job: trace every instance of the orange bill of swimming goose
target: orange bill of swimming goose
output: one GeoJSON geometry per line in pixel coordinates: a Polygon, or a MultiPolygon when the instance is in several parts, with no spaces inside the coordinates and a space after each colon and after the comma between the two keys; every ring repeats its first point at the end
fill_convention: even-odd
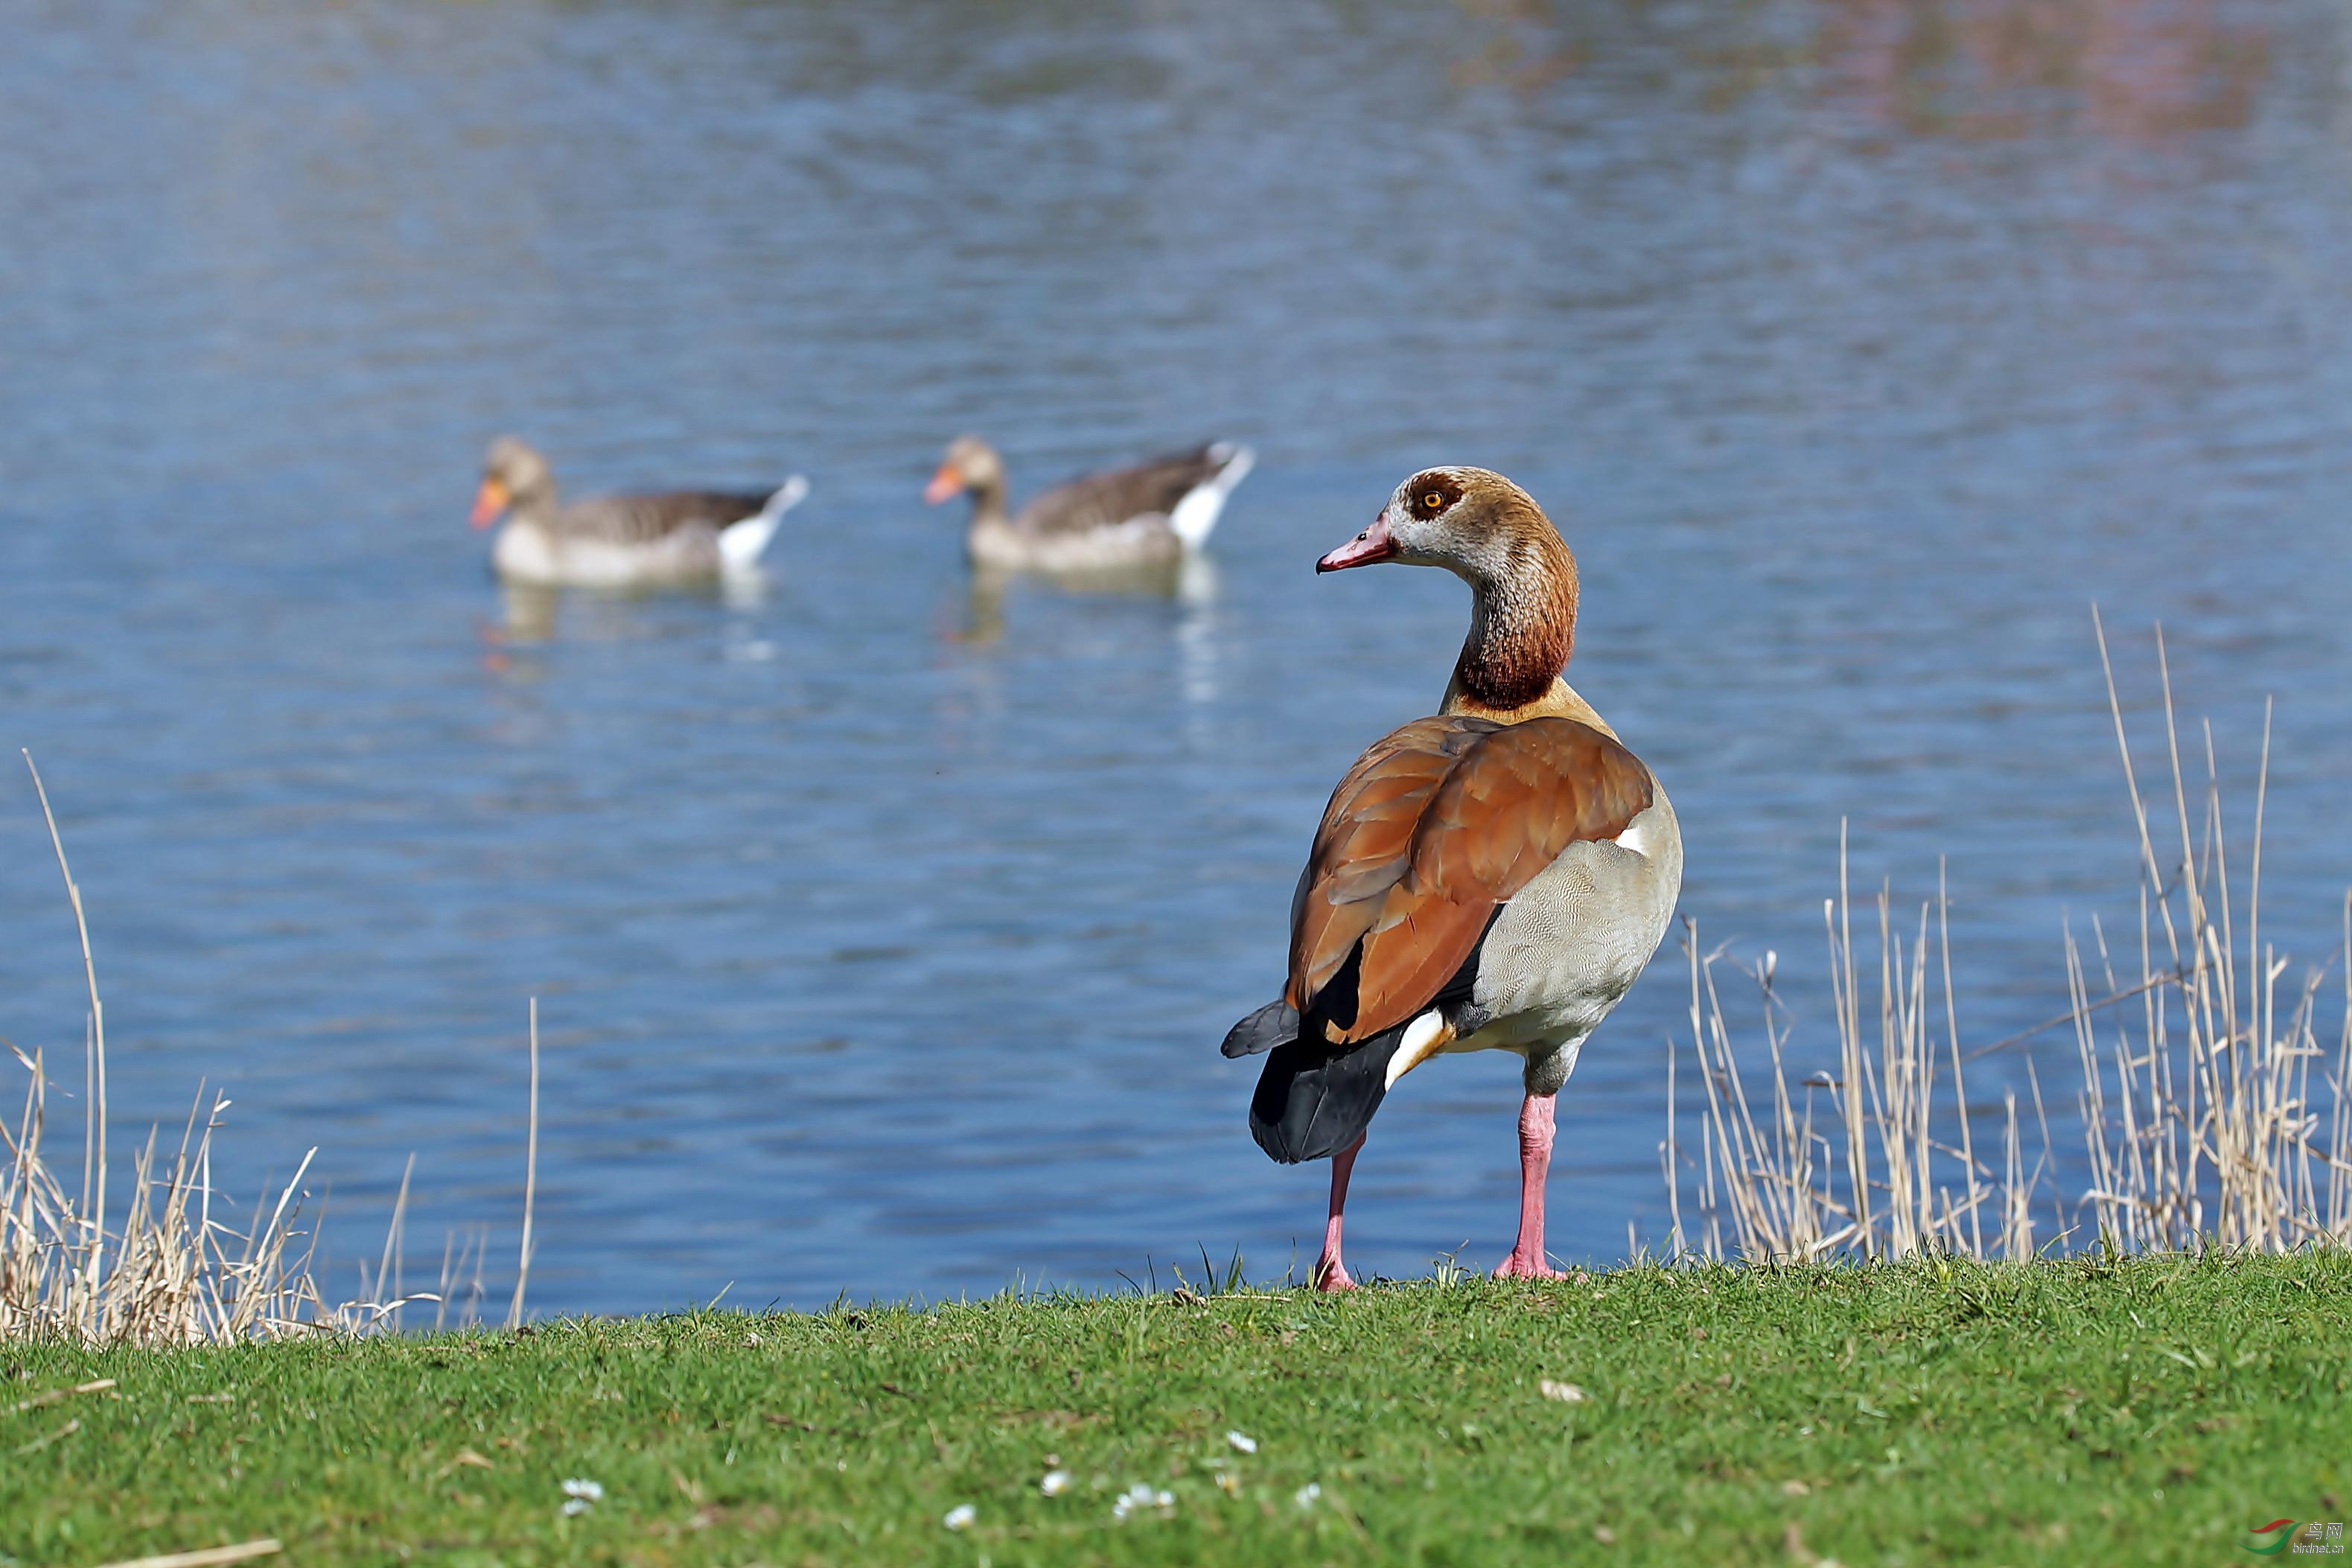
{"type": "Polygon", "coordinates": [[[1002,571],[1081,573],[1173,565],[1204,544],[1218,521],[1227,499],[1255,463],[1249,447],[1222,441],[1127,468],[1081,476],[1037,494],[1015,514],[1009,511],[1003,460],[986,442],[967,435],[950,443],[923,497],[934,506],[964,493],[973,501],[966,546],[975,564],[1002,571]]]}
{"type": "Polygon", "coordinates": [[[1522,1056],[1525,1097],[1518,1123],[1522,1185],[1517,1238],[1498,1276],[1556,1278],[1543,1247],[1544,1187],[1554,1142],[1556,1100],[1589,1037],[1640,975],[1665,932],[1680,888],[1683,852],[1675,814],[1659,781],[1561,676],[1572,650],[1579,587],[1574,555],[1532,498],[1499,473],[1449,466],[1419,472],[1396,489],[1370,528],[1318,561],[1318,574],[1387,562],[1445,568],[1473,589],[1472,624],[1438,714],[1407,723],[1370,746],[1343,776],[1327,805],[1294,897],[1286,994],[1233,1026],[1222,1047],[1226,1058],[1269,1052],[1249,1110],[1254,1137],[1276,1161],[1333,1160],[1325,1241],[1313,1278],[1323,1290],[1352,1288],[1341,1254],[1342,1214],[1352,1166],[1381,1101],[1404,1075],[1438,1054],[1499,1048],[1522,1056]]]}
{"type": "Polygon", "coordinates": [[[499,525],[491,557],[499,575],[509,583],[616,589],[707,583],[753,570],[783,516],[807,495],[807,480],[794,474],[771,493],[699,491],[593,497],[560,504],[551,467],[541,455],[516,437],[501,437],[488,449],[470,519],[477,531],[499,525]]]}

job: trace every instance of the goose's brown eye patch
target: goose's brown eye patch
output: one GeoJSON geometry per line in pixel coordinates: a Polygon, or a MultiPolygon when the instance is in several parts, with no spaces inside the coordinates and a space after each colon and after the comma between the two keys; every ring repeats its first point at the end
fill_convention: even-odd
{"type": "Polygon", "coordinates": [[[1463,492],[1461,486],[1450,476],[1436,471],[1416,476],[1408,488],[1411,495],[1410,510],[1416,518],[1426,521],[1442,513],[1461,499],[1463,492]]]}

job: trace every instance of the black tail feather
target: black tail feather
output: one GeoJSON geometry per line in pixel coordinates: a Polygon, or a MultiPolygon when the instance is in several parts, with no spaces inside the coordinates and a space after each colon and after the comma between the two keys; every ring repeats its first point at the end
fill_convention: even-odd
{"type": "Polygon", "coordinates": [[[1256,1010],[1234,1025],[1224,1038],[1221,1047],[1222,1055],[1229,1059],[1261,1053],[1296,1037],[1299,1029],[1298,1013],[1280,998],[1256,1010]]]}
{"type": "Polygon", "coordinates": [[[1328,1157],[1349,1148],[1362,1135],[1387,1092],[1386,1068],[1402,1043],[1404,1026],[1401,1025],[1352,1046],[1336,1047],[1295,1037],[1276,1044],[1263,1071],[1251,1104],[1250,1125],[1255,1141],[1275,1161],[1286,1163],[1328,1157]]]}

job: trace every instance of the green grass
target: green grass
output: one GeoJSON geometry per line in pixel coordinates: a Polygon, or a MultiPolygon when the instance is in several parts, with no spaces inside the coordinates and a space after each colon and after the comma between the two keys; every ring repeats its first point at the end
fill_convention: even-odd
{"type": "Polygon", "coordinates": [[[275,1535],[294,1563],[1293,1563],[1716,1562],[2229,1563],[2248,1525],[2352,1513],[2352,1258],[2319,1256],[1766,1269],[1634,1268],[1542,1287],[1419,1282],[1328,1300],[1300,1292],[1015,1301],[766,1317],[721,1313],[551,1324],[533,1331],[167,1352],[0,1346],[0,1552],[27,1563],[83,1563],[275,1535]],[[565,1477],[598,1480],[604,1500],[577,1519],[560,1514],[565,1477]],[[1113,1500],[1139,1480],[1174,1497],[1115,1522],[1113,1500]],[[117,1386],[21,1410],[17,1401],[102,1377],[117,1386]],[[1050,1500],[1037,1483],[1055,1458],[1074,1484],[1050,1500]],[[1581,1385],[1583,1403],[1545,1397],[1539,1378],[1581,1385]],[[941,1516],[968,1502],[977,1521],[950,1532],[941,1516]]]}

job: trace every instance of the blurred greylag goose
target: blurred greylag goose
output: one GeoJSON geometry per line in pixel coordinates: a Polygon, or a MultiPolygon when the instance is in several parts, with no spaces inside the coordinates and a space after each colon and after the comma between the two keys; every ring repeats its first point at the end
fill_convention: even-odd
{"type": "Polygon", "coordinates": [[[983,441],[967,435],[950,443],[924,496],[933,505],[968,492],[973,504],[966,544],[975,563],[1002,570],[1076,573],[1171,565],[1202,546],[1218,521],[1226,500],[1255,462],[1250,448],[1221,441],[1128,468],[1082,476],[1038,494],[1015,514],[1008,512],[1004,468],[1000,456],[983,441]]]}
{"type": "Polygon", "coordinates": [[[1496,1047],[1525,1058],[1519,1135],[1523,1179],[1517,1239],[1498,1275],[1553,1278],[1543,1247],[1543,1195],[1554,1137],[1555,1101],[1586,1039],[1640,975],[1665,931],[1679,891],[1683,852],[1675,812],[1657,779],[1560,675],[1572,649],[1579,586],[1574,557],[1533,499],[1498,473],[1444,467],[1418,473],[1395,491],[1370,527],[1317,563],[1321,573],[1389,561],[1447,568],[1474,589],[1472,625],[1438,715],[1412,721],[1371,745],[1347,772],[1328,804],[1294,899],[1286,994],[1234,1026],[1222,1047],[1227,1058],[1270,1051],[1249,1111],[1255,1141],[1276,1161],[1334,1160],[1326,1236],[1314,1279],[1325,1290],[1352,1285],[1341,1258],[1341,1217],[1350,1172],[1372,1115],[1401,1077],[1434,1055],[1496,1047]]]}
{"type": "Polygon", "coordinates": [[[502,579],[533,584],[621,588],[708,582],[755,567],[784,514],[806,496],[806,479],[794,474],[772,493],[685,492],[593,497],[560,505],[551,468],[540,453],[513,437],[502,437],[490,447],[470,518],[473,528],[485,529],[502,521],[493,549],[493,563],[502,579]]]}

